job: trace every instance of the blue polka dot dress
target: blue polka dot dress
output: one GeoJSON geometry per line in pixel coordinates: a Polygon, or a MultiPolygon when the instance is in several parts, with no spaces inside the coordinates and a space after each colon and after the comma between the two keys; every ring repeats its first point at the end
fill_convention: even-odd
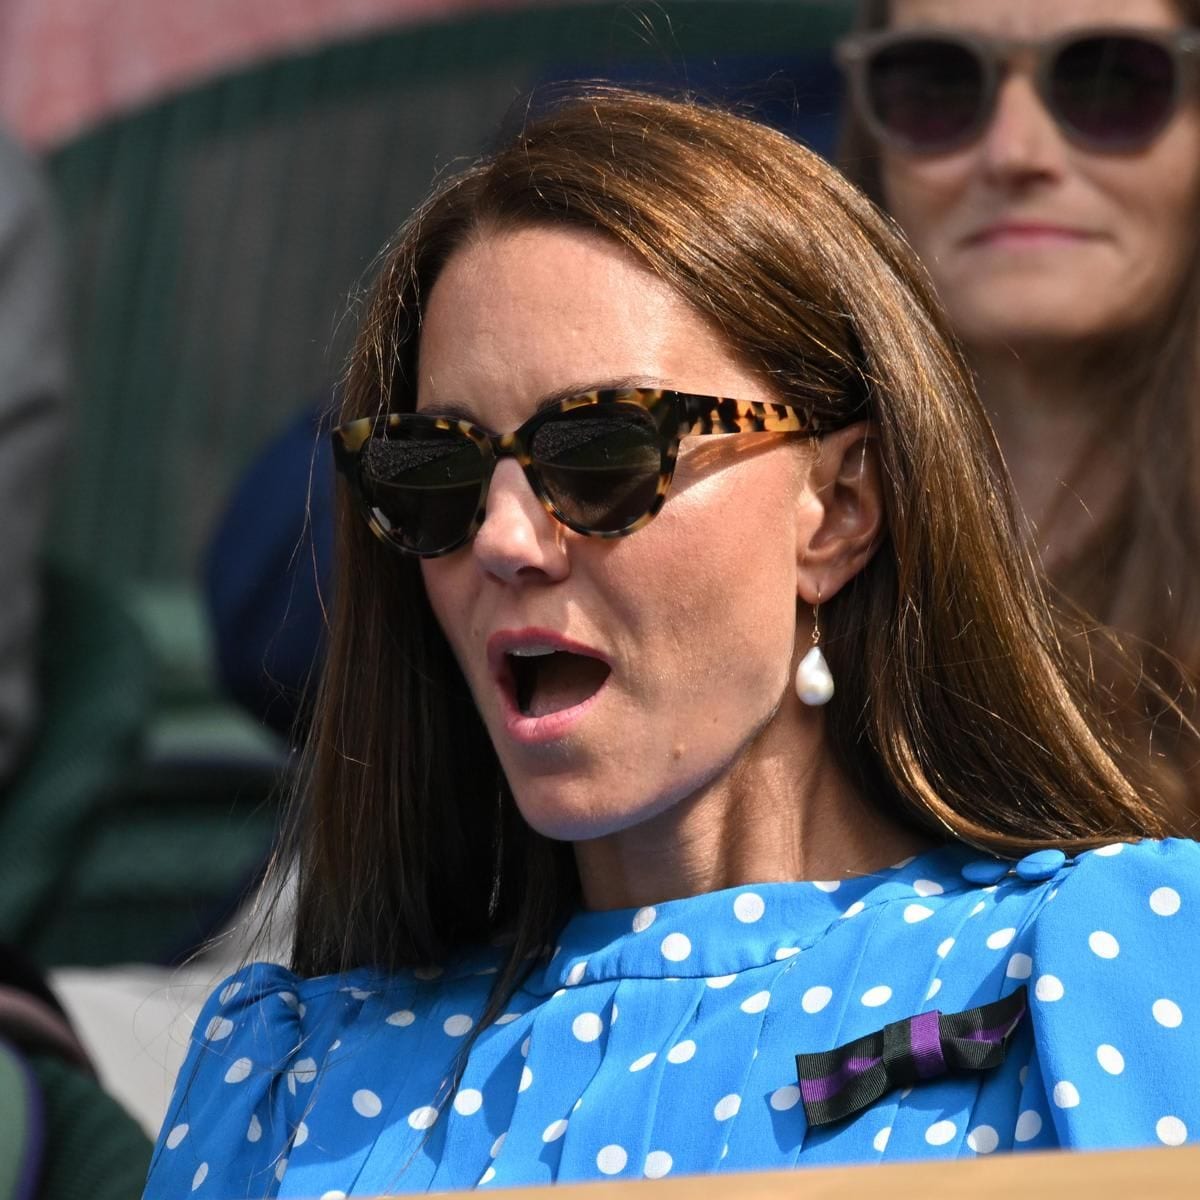
{"type": "Polygon", "coordinates": [[[1007,1151],[1181,1144],[1200,1140],[1200,955],[1200,846],[1178,840],[1114,845],[1070,858],[1044,851],[1012,867],[959,846],[942,847],[875,874],[838,881],[750,885],[627,911],[581,912],[568,923],[552,958],[540,962],[499,1020],[478,1038],[452,1100],[444,1085],[483,1008],[502,952],[483,950],[436,969],[302,979],[277,966],[256,964],[236,974],[212,995],[199,1020],[155,1154],[147,1197],[332,1197],[915,1159],[961,1158],[1007,1151]],[[823,1053],[931,1009],[950,1014],[991,1004],[1024,987],[1028,1003],[998,1066],[909,1081],[832,1124],[809,1123],[795,1056],[823,1053]]]}

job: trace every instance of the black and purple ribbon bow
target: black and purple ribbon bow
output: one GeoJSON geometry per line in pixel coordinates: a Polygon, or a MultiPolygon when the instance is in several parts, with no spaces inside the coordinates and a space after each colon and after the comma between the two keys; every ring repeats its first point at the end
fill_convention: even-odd
{"type": "Polygon", "coordinates": [[[809,1126],[832,1124],[860,1111],[893,1089],[906,1087],[950,1073],[991,1069],[1002,1063],[1009,1042],[1027,1011],[1027,992],[1025,986],[990,1004],[953,1014],[930,1011],[896,1021],[871,1034],[826,1052],[796,1055],[798,1081],[809,1126]]]}

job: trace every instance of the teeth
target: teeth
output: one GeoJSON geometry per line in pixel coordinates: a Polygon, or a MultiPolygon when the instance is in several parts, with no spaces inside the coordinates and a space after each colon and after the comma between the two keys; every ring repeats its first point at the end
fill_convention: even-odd
{"type": "Polygon", "coordinates": [[[556,652],[555,648],[547,645],[534,644],[512,648],[508,653],[513,657],[526,658],[538,657],[551,655],[556,652]]]}

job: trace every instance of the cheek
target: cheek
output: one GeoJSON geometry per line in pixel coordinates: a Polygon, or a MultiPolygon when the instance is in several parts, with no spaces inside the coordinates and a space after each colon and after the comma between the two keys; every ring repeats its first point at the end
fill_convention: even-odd
{"type": "Polygon", "coordinates": [[[446,557],[420,560],[420,568],[423,584],[434,615],[452,649],[461,660],[461,651],[468,629],[469,573],[458,560],[466,555],[453,554],[446,557]]]}
{"type": "Polygon", "coordinates": [[[936,258],[941,234],[946,232],[945,222],[965,197],[970,175],[969,155],[959,154],[927,159],[906,158],[884,152],[881,157],[881,182],[885,208],[900,225],[915,250],[929,260],[927,265],[932,266],[936,258]]]}

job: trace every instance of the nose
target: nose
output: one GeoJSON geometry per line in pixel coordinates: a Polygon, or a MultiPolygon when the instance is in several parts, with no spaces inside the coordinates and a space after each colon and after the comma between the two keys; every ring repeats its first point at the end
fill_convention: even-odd
{"type": "Polygon", "coordinates": [[[489,488],[484,520],[473,541],[472,551],[477,563],[485,573],[508,584],[559,581],[569,573],[569,558],[566,547],[567,528],[553,519],[535,495],[519,464],[510,458],[497,463],[489,488]]]}
{"type": "Polygon", "coordinates": [[[991,121],[983,137],[980,150],[984,175],[994,184],[1009,188],[1026,186],[1035,182],[1052,180],[1062,175],[1066,145],[1052,117],[1045,107],[1030,76],[1023,72],[1014,72],[1001,80],[991,121]]]}

